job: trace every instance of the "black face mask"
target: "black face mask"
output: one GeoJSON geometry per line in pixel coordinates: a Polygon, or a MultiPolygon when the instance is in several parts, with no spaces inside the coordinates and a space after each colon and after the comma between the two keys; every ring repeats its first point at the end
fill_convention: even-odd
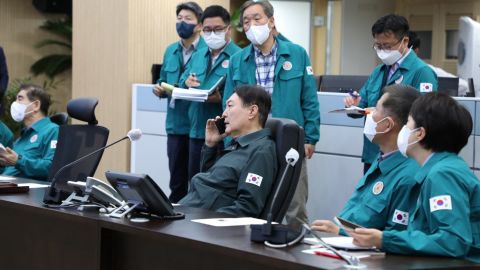
{"type": "Polygon", "coordinates": [[[194,29],[196,26],[196,24],[189,24],[183,21],[176,23],[176,29],[178,34],[182,39],[186,39],[190,38],[193,34],[194,29]]]}

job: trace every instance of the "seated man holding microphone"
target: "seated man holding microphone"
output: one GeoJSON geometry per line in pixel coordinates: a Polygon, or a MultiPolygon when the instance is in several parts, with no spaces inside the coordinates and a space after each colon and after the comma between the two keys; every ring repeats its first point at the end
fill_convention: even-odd
{"type": "Polygon", "coordinates": [[[215,121],[221,122],[220,117],[207,120],[205,143],[202,152],[200,173],[196,174],[192,179],[189,192],[179,203],[186,206],[203,208],[239,216],[258,217],[263,209],[277,173],[276,150],[274,141],[270,137],[270,130],[264,128],[271,106],[271,99],[267,92],[260,86],[244,85],[237,88],[234,93],[227,101],[225,110],[222,115],[225,125],[225,132],[220,134],[215,121]],[[217,151],[216,147],[226,136],[231,136],[232,140],[223,151],[217,151]]]}
{"type": "MultiPolygon", "coordinates": [[[[406,230],[409,218],[409,210],[415,206],[418,193],[413,192],[419,184],[413,177],[419,168],[415,161],[405,157],[398,151],[397,138],[402,127],[407,122],[408,114],[412,104],[420,95],[413,87],[402,85],[393,85],[383,88],[383,93],[374,110],[367,114],[364,130],[364,134],[370,141],[379,146],[381,151],[370,168],[358,183],[354,192],[338,217],[340,217],[362,226],[383,229],[406,230]]],[[[312,229],[338,234],[349,233],[342,230],[330,220],[315,220],[312,225],[312,229]]]]}

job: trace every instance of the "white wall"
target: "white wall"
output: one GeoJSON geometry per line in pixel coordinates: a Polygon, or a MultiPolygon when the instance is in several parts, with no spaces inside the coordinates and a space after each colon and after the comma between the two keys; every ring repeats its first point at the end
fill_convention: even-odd
{"type": "Polygon", "coordinates": [[[395,9],[395,1],[375,0],[342,0],[342,39],[340,61],[340,73],[343,75],[369,75],[375,66],[378,64],[376,54],[372,48],[373,40],[371,33],[371,28],[377,19],[389,13],[393,13],[395,9]]]}

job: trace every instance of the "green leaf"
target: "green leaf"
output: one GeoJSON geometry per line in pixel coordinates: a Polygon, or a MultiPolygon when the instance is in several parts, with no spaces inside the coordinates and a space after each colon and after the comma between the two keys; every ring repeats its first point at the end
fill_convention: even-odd
{"type": "Polygon", "coordinates": [[[71,18],[67,17],[63,19],[51,20],[47,20],[40,28],[49,32],[57,35],[66,39],[67,40],[72,41],[72,22],[71,18]]]}
{"type": "Polygon", "coordinates": [[[57,45],[65,47],[71,49],[72,47],[72,45],[68,43],[60,41],[47,39],[42,41],[41,41],[36,44],[35,47],[38,48],[39,48],[50,45],[57,45]]]}
{"type": "Polygon", "coordinates": [[[72,56],[65,54],[53,54],[44,57],[36,61],[31,67],[31,72],[36,76],[40,74],[46,74],[50,79],[61,73],[67,70],[71,69],[72,63],[72,56]]]}

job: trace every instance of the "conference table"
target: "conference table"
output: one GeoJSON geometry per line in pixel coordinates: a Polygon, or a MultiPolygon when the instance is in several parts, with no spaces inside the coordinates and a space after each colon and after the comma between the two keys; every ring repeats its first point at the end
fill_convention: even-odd
{"type": "MultiPolygon", "coordinates": [[[[144,223],[134,223],[127,219],[110,218],[92,209],[82,211],[72,208],[49,208],[41,204],[45,188],[32,188],[28,193],[0,195],[0,240],[0,269],[83,269],[209,269],[243,269],[247,270],[264,269],[347,269],[343,261],[327,257],[302,253],[310,246],[302,244],[282,249],[274,249],[250,241],[250,226],[216,227],[190,221],[194,219],[229,217],[229,216],[205,210],[178,206],[175,210],[186,214],[185,220],[161,220],[153,219],[144,223]]],[[[471,269],[480,267],[464,260],[440,257],[387,255],[383,257],[374,257],[362,259],[360,263],[366,265],[368,269],[453,269],[458,268],[471,269]]],[[[17,179],[16,182],[36,182],[28,179],[17,179]]]]}

